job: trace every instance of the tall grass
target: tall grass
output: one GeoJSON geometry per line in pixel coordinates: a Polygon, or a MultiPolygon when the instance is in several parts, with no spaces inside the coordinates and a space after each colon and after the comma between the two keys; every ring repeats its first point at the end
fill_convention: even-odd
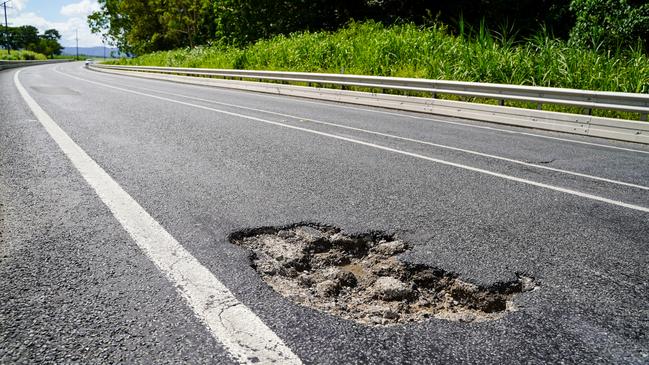
{"type": "MultiPolygon", "coordinates": [[[[323,72],[452,80],[570,88],[590,90],[649,93],[649,57],[640,51],[629,50],[624,52],[604,54],[569,46],[567,42],[556,39],[543,32],[521,42],[516,42],[507,28],[491,33],[483,25],[476,29],[465,27],[463,36],[452,35],[444,25],[422,27],[411,24],[396,25],[388,27],[376,22],[352,23],[336,32],[303,32],[260,41],[243,49],[217,45],[152,53],[132,59],[122,59],[114,63],[179,67],[190,67],[323,72]]],[[[639,114],[593,110],[594,115],[638,119],[639,114]]],[[[544,105],[545,110],[580,112],[578,108],[544,105]]],[[[508,105],[535,108],[534,104],[508,101],[508,105]]],[[[475,100],[481,102],[495,103],[495,101],[475,100]]],[[[449,100],[458,98],[441,95],[449,100]]]]}
{"type": "Polygon", "coordinates": [[[219,45],[152,53],[134,59],[117,61],[124,64],[169,66],[277,70],[316,72],[342,72],[356,74],[409,77],[559,87],[606,91],[649,92],[649,57],[639,51],[630,51],[624,54],[604,54],[571,47],[565,42],[541,33],[521,43],[513,42],[510,37],[488,32],[482,27],[467,36],[454,36],[442,25],[423,27],[407,24],[387,27],[375,22],[352,23],[336,32],[304,32],[260,41],[244,49],[240,49],[219,45]]]}
{"type": "Polygon", "coordinates": [[[24,50],[14,50],[10,53],[6,50],[0,50],[0,60],[45,60],[48,58],[42,54],[24,50]]]}

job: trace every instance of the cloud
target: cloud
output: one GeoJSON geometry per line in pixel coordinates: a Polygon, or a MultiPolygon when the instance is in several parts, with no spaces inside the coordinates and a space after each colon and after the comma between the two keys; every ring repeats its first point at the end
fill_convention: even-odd
{"type": "Polygon", "coordinates": [[[76,45],[76,31],[78,31],[79,47],[85,47],[98,46],[102,45],[101,37],[90,32],[87,22],[87,17],[92,11],[99,10],[99,6],[96,0],[83,0],[76,3],[72,3],[62,6],[60,10],[60,14],[68,18],[62,21],[51,21],[31,11],[24,11],[29,0],[11,0],[12,8],[10,14],[11,26],[32,25],[38,28],[40,32],[50,29],[57,29],[62,36],[60,43],[65,46],[71,47],[76,45]]]}
{"type": "Polygon", "coordinates": [[[8,4],[7,5],[14,9],[16,11],[22,11],[25,7],[28,1],[29,0],[10,0],[12,1],[8,4]]]}
{"type": "Polygon", "coordinates": [[[96,0],[83,0],[79,2],[65,5],[61,8],[60,15],[72,17],[81,16],[85,17],[91,13],[95,11],[99,10],[99,5],[96,0]]]}
{"type": "MultiPolygon", "coordinates": [[[[7,14],[10,16],[14,14],[16,14],[24,10],[25,9],[28,2],[28,0],[11,0],[7,5],[7,14]]],[[[0,10],[0,16],[2,16],[2,12],[0,10]]],[[[4,19],[2,19],[2,23],[4,24],[4,19]]],[[[3,1],[5,0],[1,1],[0,2],[5,2],[3,1]]]]}
{"type": "Polygon", "coordinates": [[[13,26],[32,25],[38,28],[40,32],[50,29],[57,29],[62,36],[60,43],[65,46],[76,46],[76,30],[78,30],[79,46],[84,47],[97,46],[102,44],[101,37],[90,32],[85,17],[73,17],[61,22],[52,22],[32,12],[27,12],[19,14],[13,18],[12,22],[13,26]]]}

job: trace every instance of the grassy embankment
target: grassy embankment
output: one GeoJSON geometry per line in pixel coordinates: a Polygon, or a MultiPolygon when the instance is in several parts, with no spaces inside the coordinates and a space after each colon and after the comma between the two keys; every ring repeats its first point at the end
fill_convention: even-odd
{"type": "Polygon", "coordinates": [[[0,60],[45,60],[48,58],[42,54],[24,50],[12,50],[10,55],[7,50],[0,50],[0,60]]]}
{"type": "MultiPolygon", "coordinates": [[[[345,73],[384,76],[408,77],[571,88],[593,90],[649,93],[649,56],[636,50],[605,55],[592,51],[572,48],[566,42],[541,34],[520,43],[482,30],[471,36],[457,36],[450,34],[444,26],[419,27],[410,24],[387,27],[377,23],[352,23],[345,28],[335,32],[300,33],[263,40],[243,49],[221,46],[203,47],[152,53],[132,59],[123,59],[115,63],[138,65],[223,68],[339,73],[343,68],[345,73]]],[[[593,111],[597,115],[637,119],[640,115],[599,111],[593,111]]],[[[544,109],[569,111],[566,107],[543,105],[544,109]]],[[[514,102],[507,105],[531,107],[536,105],[514,102]]],[[[447,99],[458,99],[447,95],[447,99]]]]}

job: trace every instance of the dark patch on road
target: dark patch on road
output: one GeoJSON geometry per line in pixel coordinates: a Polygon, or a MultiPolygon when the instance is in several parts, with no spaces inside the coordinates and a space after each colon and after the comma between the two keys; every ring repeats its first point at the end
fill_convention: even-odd
{"type": "Polygon", "coordinates": [[[507,312],[514,310],[513,299],[519,293],[533,289],[535,285],[533,279],[521,275],[514,281],[494,284],[488,287],[481,287],[459,279],[456,274],[424,265],[413,265],[400,260],[396,257],[410,248],[408,244],[390,235],[379,232],[348,236],[335,227],[312,224],[298,224],[284,227],[268,227],[238,232],[230,236],[230,242],[252,250],[252,265],[264,280],[277,292],[299,304],[364,324],[383,325],[422,321],[432,317],[454,321],[473,322],[499,319],[507,312]]]}
{"type": "Polygon", "coordinates": [[[523,161],[530,164],[534,164],[543,165],[550,164],[556,161],[556,159],[550,159],[546,160],[531,160],[523,161]]]}
{"type": "Polygon", "coordinates": [[[80,93],[72,89],[66,87],[46,86],[40,87],[42,86],[30,86],[31,89],[43,94],[50,95],[69,95],[73,96],[76,95],[80,95],[80,93]]]}

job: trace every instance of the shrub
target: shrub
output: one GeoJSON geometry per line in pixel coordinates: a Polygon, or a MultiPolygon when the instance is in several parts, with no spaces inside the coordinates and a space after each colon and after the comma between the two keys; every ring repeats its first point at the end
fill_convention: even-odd
{"type": "Polygon", "coordinates": [[[0,60],[46,60],[47,58],[45,55],[25,50],[15,50],[11,51],[11,54],[8,54],[7,50],[0,50],[0,60]]]}
{"type": "Polygon", "coordinates": [[[575,46],[605,51],[618,50],[625,50],[629,48],[639,47],[646,50],[649,43],[649,2],[638,6],[632,6],[625,0],[572,0],[570,8],[576,15],[576,23],[570,33],[570,41],[575,46]]]}

